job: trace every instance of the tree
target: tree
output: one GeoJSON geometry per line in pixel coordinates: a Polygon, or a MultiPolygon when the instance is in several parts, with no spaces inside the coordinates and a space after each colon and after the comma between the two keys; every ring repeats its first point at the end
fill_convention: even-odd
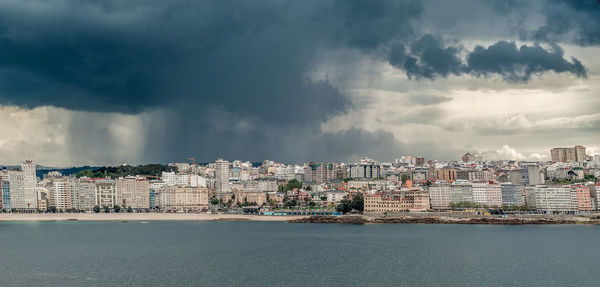
{"type": "Polygon", "coordinates": [[[212,197],[210,203],[214,205],[220,204],[219,203],[220,201],[215,197],[212,197]]]}
{"type": "Polygon", "coordinates": [[[363,213],[364,209],[364,198],[362,193],[359,193],[355,195],[351,202],[351,208],[361,213],[363,213]]]}
{"type": "Polygon", "coordinates": [[[115,213],[119,213],[121,209],[121,208],[120,206],[115,204],[113,207],[113,209],[115,213]]]}
{"type": "Polygon", "coordinates": [[[127,211],[128,213],[132,213],[133,211],[133,209],[129,206],[128,208],[127,206],[127,211]]]}
{"type": "Polygon", "coordinates": [[[289,180],[286,186],[286,191],[289,190],[293,190],[294,188],[301,189],[302,187],[302,183],[295,179],[291,179],[293,180],[289,180]]]}
{"type": "Polygon", "coordinates": [[[352,206],[351,201],[345,199],[341,201],[340,202],[336,207],[336,211],[340,212],[344,214],[348,213],[348,212],[352,211],[352,206]]]}
{"type": "Polygon", "coordinates": [[[277,201],[273,199],[269,199],[268,204],[273,208],[277,207],[278,203],[277,201]]]}
{"type": "Polygon", "coordinates": [[[401,177],[402,184],[404,184],[406,181],[410,179],[410,176],[407,174],[402,174],[401,177]]]}
{"type": "Polygon", "coordinates": [[[104,177],[108,176],[113,177],[122,177],[130,175],[145,175],[154,177],[158,177],[159,174],[164,171],[177,171],[177,167],[159,164],[149,164],[145,165],[133,166],[127,165],[123,165],[115,167],[103,167],[92,169],[87,169],[79,171],[76,176],[79,177],[85,176],[90,177],[104,177]]]}
{"type": "Polygon", "coordinates": [[[316,202],[312,201],[311,200],[308,204],[310,208],[315,208],[316,206],[316,202]]]}
{"type": "Polygon", "coordinates": [[[297,200],[293,199],[294,200],[289,200],[285,201],[285,205],[287,208],[291,208],[297,206],[298,204],[297,200]]]}
{"type": "Polygon", "coordinates": [[[95,213],[99,213],[100,212],[100,208],[97,204],[96,206],[94,206],[93,210],[95,213]]]}
{"type": "Polygon", "coordinates": [[[282,184],[278,186],[278,192],[283,193],[287,191],[292,190],[295,188],[300,189],[302,188],[302,183],[295,179],[291,179],[293,180],[289,180],[286,184],[282,184]]]}
{"type": "Polygon", "coordinates": [[[48,206],[48,211],[52,213],[56,213],[57,212],[57,208],[54,206],[50,206],[49,208],[48,206]]]}
{"type": "Polygon", "coordinates": [[[110,210],[109,206],[103,206],[103,208],[105,213],[109,213],[110,211],[110,210]]]}
{"type": "MultiPolygon", "coordinates": [[[[451,209],[462,209],[473,208],[478,209],[482,208],[486,208],[488,207],[484,204],[477,203],[469,201],[463,201],[459,202],[451,202],[449,206],[450,206],[451,209]]],[[[505,205],[504,207],[500,207],[503,208],[507,208],[505,205]]]]}

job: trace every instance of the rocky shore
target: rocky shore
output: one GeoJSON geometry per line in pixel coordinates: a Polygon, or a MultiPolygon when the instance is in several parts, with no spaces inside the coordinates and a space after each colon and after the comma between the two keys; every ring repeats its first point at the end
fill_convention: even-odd
{"type": "Polygon", "coordinates": [[[375,217],[360,215],[352,215],[350,216],[313,216],[291,220],[288,222],[295,223],[332,223],[355,224],[382,224],[389,223],[412,224],[478,224],[501,225],[526,225],[549,224],[600,224],[600,220],[586,217],[579,217],[575,216],[559,219],[550,217],[542,218],[538,217],[532,218],[523,217],[517,218],[483,217],[462,218],[446,216],[445,217],[437,216],[425,217],[397,216],[375,217]]]}

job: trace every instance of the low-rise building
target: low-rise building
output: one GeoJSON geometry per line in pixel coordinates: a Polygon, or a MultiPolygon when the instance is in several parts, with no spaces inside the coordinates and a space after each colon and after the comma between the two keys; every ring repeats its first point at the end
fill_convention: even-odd
{"type": "Polygon", "coordinates": [[[577,201],[572,197],[569,186],[555,186],[539,185],[537,186],[526,189],[529,207],[537,211],[545,213],[572,213],[577,211],[577,201]]]}
{"type": "Polygon", "coordinates": [[[451,189],[450,185],[443,183],[437,183],[429,186],[429,193],[431,204],[431,208],[441,210],[449,209],[452,201],[452,196],[451,189]]]}
{"type": "Polygon", "coordinates": [[[156,203],[160,210],[181,212],[200,211],[208,209],[209,199],[209,191],[207,188],[199,187],[168,186],[167,186],[163,186],[157,193],[156,198],[156,203]]]}
{"type": "Polygon", "coordinates": [[[261,206],[266,204],[267,200],[265,191],[249,190],[234,190],[235,201],[240,203],[242,204],[246,203],[247,204],[255,204],[261,206]]]}
{"type": "Polygon", "coordinates": [[[347,182],[348,186],[348,189],[371,189],[380,190],[384,189],[387,184],[387,181],[383,180],[351,180],[347,182]]]}
{"type": "Polygon", "coordinates": [[[429,192],[418,190],[410,190],[408,191],[380,192],[378,193],[365,195],[364,200],[364,212],[394,212],[417,211],[427,211],[430,207],[429,192]]]}
{"type": "Polygon", "coordinates": [[[326,193],[327,200],[327,204],[337,204],[342,200],[347,198],[347,193],[342,191],[329,191],[327,192],[326,193]]]}

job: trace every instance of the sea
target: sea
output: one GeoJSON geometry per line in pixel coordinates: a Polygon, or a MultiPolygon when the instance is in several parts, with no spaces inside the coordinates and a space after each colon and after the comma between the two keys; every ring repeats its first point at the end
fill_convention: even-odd
{"type": "Polygon", "coordinates": [[[304,224],[280,222],[200,222],[184,221],[74,222],[59,221],[55,222],[0,222],[0,286],[323,286],[600,286],[600,227],[588,225],[534,225],[512,226],[477,225],[379,224],[358,225],[346,224],[304,224]]]}

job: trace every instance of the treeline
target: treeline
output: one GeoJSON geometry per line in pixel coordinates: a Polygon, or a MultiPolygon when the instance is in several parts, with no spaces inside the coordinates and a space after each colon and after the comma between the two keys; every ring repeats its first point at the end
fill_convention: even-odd
{"type": "Polygon", "coordinates": [[[145,165],[141,165],[135,166],[125,165],[114,167],[102,167],[91,169],[87,169],[77,172],[76,177],[81,177],[85,176],[93,178],[116,177],[132,176],[137,175],[142,175],[147,176],[156,177],[160,176],[163,171],[168,172],[173,171],[177,172],[177,167],[159,164],[149,164],[145,165]]]}
{"type": "MultiPolygon", "coordinates": [[[[598,178],[594,175],[590,174],[585,174],[583,180],[573,179],[551,179],[552,183],[565,185],[568,184],[572,184],[586,182],[597,182],[598,178]]],[[[569,171],[569,175],[576,176],[572,171],[569,171]]]]}

